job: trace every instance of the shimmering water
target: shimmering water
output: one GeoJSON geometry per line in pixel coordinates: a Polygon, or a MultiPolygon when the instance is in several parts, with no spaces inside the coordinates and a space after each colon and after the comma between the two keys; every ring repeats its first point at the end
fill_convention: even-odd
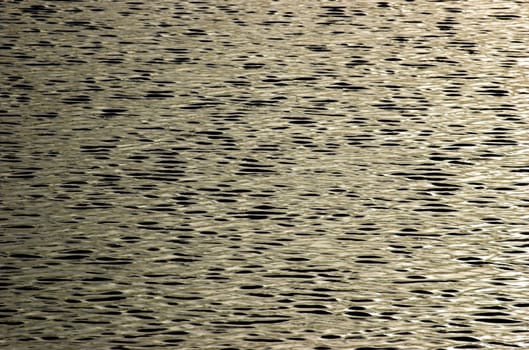
{"type": "Polygon", "coordinates": [[[529,48],[529,3],[522,1],[214,1],[27,1],[4,1],[0,5],[1,114],[0,119],[0,347],[7,349],[419,349],[529,349],[529,48]]]}

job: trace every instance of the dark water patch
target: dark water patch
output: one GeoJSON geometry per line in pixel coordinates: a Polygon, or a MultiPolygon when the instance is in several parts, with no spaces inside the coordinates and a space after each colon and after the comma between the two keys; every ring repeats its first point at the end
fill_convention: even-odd
{"type": "Polygon", "coordinates": [[[144,98],[151,99],[159,99],[170,98],[174,97],[173,91],[171,90],[149,90],[144,96],[144,98]]]}
{"type": "Polygon", "coordinates": [[[127,112],[127,109],[125,108],[120,108],[114,107],[116,108],[103,108],[101,111],[100,117],[106,118],[113,117],[117,116],[125,112],[127,112]]]}
{"type": "Polygon", "coordinates": [[[516,324],[521,323],[521,321],[513,319],[507,318],[476,318],[475,320],[478,322],[492,323],[495,324],[516,324]]]}
{"type": "Polygon", "coordinates": [[[336,82],[326,87],[329,89],[335,89],[349,91],[355,91],[366,90],[367,88],[368,87],[362,86],[354,85],[347,82],[336,82]]]}
{"type": "Polygon", "coordinates": [[[67,97],[62,100],[62,102],[66,104],[70,104],[87,103],[91,101],[91,97],[87,95],[76,95],[78,96],[67,97]]]}
{"type": "Polygon", "coordinates": [[[253,63],[247,62],[249,63],[245,63],[243,66],[244,69],[255,69],[262,68],[266,65],[263,63],[253,63]]]}

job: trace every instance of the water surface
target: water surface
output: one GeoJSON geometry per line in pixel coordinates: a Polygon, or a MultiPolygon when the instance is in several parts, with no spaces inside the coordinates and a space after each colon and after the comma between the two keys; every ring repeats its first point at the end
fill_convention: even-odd
{"type": "Polygon", "coordinates": [[[8,349],[359,349],[523,349],[529,347],[529,226],[529,196],[528,3],[519,1],[275,1],[99,1],[11,1],[1,3],[0,209],[1,277],[0,286],[0,347],[8,349]]]}

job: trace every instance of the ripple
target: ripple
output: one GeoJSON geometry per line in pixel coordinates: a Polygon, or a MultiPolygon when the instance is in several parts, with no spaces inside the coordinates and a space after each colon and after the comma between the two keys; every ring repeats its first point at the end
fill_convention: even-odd
{"type": "Polygon", "coordinates": [[[218,3],[207,0],[171,4],[156,2],[49,2],[39,5],[16,1],[0,4],[3,62],[0,120],[0,240],[2,247],[0,323],[6,331],[2,344],[9,348],[102,348],[178,347],[188,349],[357,349],[526,348],[527,227],[527,156],[526,22],[527,4],[502,0],[477,7],[464,3],[418,2],[309,3],[273,2],[264,7],[233,0],[218,3]]]}

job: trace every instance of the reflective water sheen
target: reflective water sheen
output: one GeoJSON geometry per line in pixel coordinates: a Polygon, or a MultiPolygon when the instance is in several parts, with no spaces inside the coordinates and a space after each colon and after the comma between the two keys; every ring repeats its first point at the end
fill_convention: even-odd
{"type": "Polygon", "coordinates": [[[522,1],[243,1],[27,1],[1,2],[0,215],[0,348],[11,349],[405,349],[529,349],[529,36],[529,3],[522,1]]]}

